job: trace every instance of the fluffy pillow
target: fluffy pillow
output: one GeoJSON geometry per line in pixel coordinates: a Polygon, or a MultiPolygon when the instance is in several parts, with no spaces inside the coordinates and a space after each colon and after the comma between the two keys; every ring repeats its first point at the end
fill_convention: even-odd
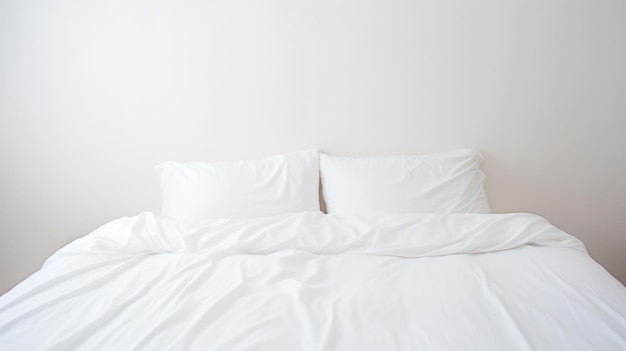
{"type": "Polygon", "coordinates": [[[323,196],[326,204],[327,213],[334,214],[407,213],[411,212],[432,213],[490,213],[486,195],[483,188],[484,176],[479,167],[483,156],[477,151],[468,148],[450,152],[413,156],[397,156],[373,158],[351,158],[331,156],[326,154],[320,154],[320,166],[323,196]]]}
{"type": "Polygon", "coordinates": [[[242,160],[210,163],[194,162],[190,163],[166,162],[156,167],[161,173],[161,184],[163,200],[162,215],[178,219],[188,219],[200,216],[204,218],[249,218],[305,211],[319,211],[319,156],[316,148],[305,151],[273,156],[257,160],[242,160]]]}

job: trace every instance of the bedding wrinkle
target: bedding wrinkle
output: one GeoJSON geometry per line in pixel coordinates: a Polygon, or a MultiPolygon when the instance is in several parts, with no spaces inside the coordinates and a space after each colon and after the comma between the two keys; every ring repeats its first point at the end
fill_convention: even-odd
{"type": "Polygon", "coordinates": [[[136,315],[122,312],[130,309],[146,296],[153,287],[162,282],[157,275],[140,284],[138,289],[122,299],[118,297],[110,300],[116,301],[107,303],[105,308],[101,308],[97,309],[98,313],[92,312],[92,306],[85,308],[83,315],[87,312],[91,312],[86,314],[93,316],[84,319],[80,326],[76,325],[74,329],[70,331],[66,330],[63,336],[58,334],[48,346],[49,350],[61,350],[80,349],[86,340],[85,336],[88,336],[89,341],[98,349],[105,341],[110,340],[113,336],[98,334],[97,331],[101,330],[103,326],[113,322],[119,325],[128,325],[130,320],[136,318],[136,315]]]}
{"type": "MultiPolygon", "coordinates": [[[[448,196],[441,200],[444,208],[455,208],[457,204],[463,204],[464,202],[463,197],[467,197],[467,192],[457,193],[449,191],[450,185],[452,183],[458,183],[456,187],[468,190],[473,186],[474,180],[471,178],[467,178],[465,172],[469,165],[465,163],[461,163],[447,164],[443,165],[429,162],[427,167],[432,175],[437,179],[437,175],[447,175],[448,179],[446,182],[432,182],[427,186],[416,187],[416,192],[410,195],[415,198],[417,198],[431,194],[448,194],[448,196]]],[[[458,210],[454,212],[463,212],[465,211],[458,210]]],[[[476,198],[475,194],[472,199],[476,198]]]]}
{"type": "MultiPolygon", "coordinates": [[[[518,261],[510,261],[510,256],[501,262],[502,266],[482,265],[482,271],[486,276],[491,288],[508,308],[510,312],[519,321],[531,321],[533,323],[519,324],[526,327],[524,331],[528,339],[538,341],[545,349],[574,350],[623,350],[626,346],[623,342],[624,335],[616,338],[615,331],[622,329],[625,324],[609,326],[613,322],[611,319],[590,311],[597,311],[597,307],[589,305],[582,296],[586,296],[585,289],[580,289],[578,293],[571,293],[562,284],[568,285],[571,289],[577,290],[571,282],[583,282],[588,278],[583,276],[576,280],[566,279],[558,273],[560,264],[567,267],[568,272],[574,272],[565,260],[557,261],[538,260],[538,255],[552,256],[562,253],[567,253],[566,258],[581,255],[580,251],[570,251],[559,248],[542,249],[531,246],[516,248],[511,252],[525,257],[527,264],[523,270],[513,266],[507,270],[511,273],[503,278],[501,271],[518,261]],[[600,333],[604,335],[600,344],[593,336],[600,333]],[[545,303],[540,306],[535,302],[540,299],[545,303]],[[575,332],[575,330],[583,330],[586,332],[575,332]],[[618,343],[621,337],[622,343],[618,343]]],[[[587,273],[579,271],[577,275],[587,273]]]]}
{"type": "MultiPolygon", "coordinates": [[[[610,339],[616,348],[626,348],[626,344],[624,340],[626,333],[623,326],[626,326],[626,318],[615,311],[614,307],[610,306],[604,301],[593,294],[587,293],[579,287],[574,286],[555,271],[540,267],[541,272],[554,284],[558,285],[558,289],[551,288],[561,299],[565,303],[569,313],[574,321],[582,328],[588,328],[588,325],[592,325],[596,328],[600,329],[609,334],[605,337],[610,339]],[[589,308],[581,309],[581,305],[592,307],[595,313],[589,313],[589,308]]],[[[588,348],[592,349],[593,343],[588,339],[588,348]]]]}
{"type": "Polygon", "coordinates": [[[233,274],[227,277],[223,276],[224,280],[220,280],[221,285],[218,293],[214,294],[215,290],[209,292],[205,298],[210,299],[210,303],[206,306],[201,305],[193,312],[193,316],[187,315],[186,318],[187,324],[181,331],[179,337],[174,340],[173,344],[181,345],[181,349],[191,349],[191,345],[193,345],[200,336],[212,338],[212,326],[218,325],[233,313],[233,307],[238,300],[250,293],[250,287],[245,283],[246,279],[244,271],[238,269],[232,271],[233,274]]]}
{"type": "Polygon", "coordinates": [[[163,273],[168,275],[167,287],[169,292],[168,304],[177,300],[173,297],[180,297],[185,299],[189,299],[194,297],[192,293],[202,289],[207,286],[214,276],[221,262],[220,258],[209,259],[206,254],[170,254],[177,256],[170,260],[166,261],[166,266],[163,273]]]}
{"type": "MultiPolygon", "coordinates": [[[[162,338],[160,334],[175,328],[180,333],[193,333],[196,328],[207,329],[205,333],[198,334],[198,338],[215,338],[215,333],[210,331],[213,327],[212,323],[204,323],[203,315],[217,311],[219,313],[232,307],[234,300],[223,299],[225,295],[238,296],[237,294],[245,294],[248,289],[243,283],[244,277],[233,280],[231,276],[223,277],[225,268],[231,266],[244,273],[235,261],[222,262],[228,258],[222,258],[215,260],[209,260],[205,254],[176,254],[186,261],[192,261],[184,267],[189,274],[181,276],[177,274],[168,281],[168,285],[163,287],[163,293],[168,294],[164,306],[169,306],[156,320],[160,321],[138,342],[135,348],[139,350],[159,348],[173,340],[162,338]],[[220,289],[210,288],[212,284],[220,284],[220,289]],[[190,324],[189,316],[196,316],[190,324]],[[198,268],[198,272],[193,271],[198,268]]],[[[152,306],[157,309],[160,306],[152,306]]]]}
{"type": "Polygon", "coordinates": [[[53,277],[24,294],[12,300],[5,304],[0,305],[0,311],[6,319],[8,314],[18,314],[14,319],[7,319],[0,320],[0,331],[4,331],[8,324],[17,323],[22,319],[31,318],[35,315],[44,313],[44,311],[52,306],[68,302],[82,294],[86,295],[90,295],[92,289],[97,288],[102,282],[114,278],[135,264],[140,258],[131,258],[112,262],[102,262],[79,268],[73,271],[65,272],[59,276],[53,277]],[[94,277],[94,270],[105,270],[94,277]],[[68,285],[68,281],[73,283],[68,285]]]}
{"type": "Polygon", "coordinates": [[[305,345],[309,345],[311,350],[322,350],[321,345],[326,342],[328,330],[332,330],[332,326],[334,322],[333,315],[329,313],[330,309],[328,305],[333,303],[332,294],[329,288],[324,285],[329,276],[325,263],[328,258],[304,251],[284,250],[266,256],[271,260],[268,269],[269,275],[261,281],[262,285],[267,285],[278,294],[284,296],[284,303],[288,306],[285,317],[297,327],[292,331],[305,345]],[[330,325],[324,327],[325,323],[330,325]]]}
{"type": "Polygon", "coordinates": [[[175,260],[167,261],[163,274],[169,277],[160,289],[154,289],[164,297],[155,301],[159,301],[158,305],[152,305],[147,307],[156,311],[159,317],[157,322],[137,343],[133,348],[139,350],[153,348],[159,344],[155,342],[160,334],[174,325],[178,325],[184,321],[188,313],[196,308],[198,301],[207,297],[196,292],[209,292],[207,285],[216,270],[217,262],[204,259],[206,255],[191,254],[170,254],[179,256],[175,260]],[[181,261],[185,263],[181,265],[181,261]]]}
{"type": "MultiPolygon", "coordinates": [[[[307,297],[305,292],[308,285],[317,285],[310,280],[316,279],[319,271],[316,264],[307,262],[307,259],[311,254],[286,250],[269,255],[253,257],[255,264],[260,270],[247,277],[247,282],[253,287],[251,291],[238,301],[244,310],[238,318],[235,312],[229,319],[235,321],[246,315],[257,316],[252,319],[247,319],[251,326],[245,330],[235,331],[240,337],[214,340],[214,349],[246,349],[241,347],[242,340],[259,333],[264,334],[262,339],[277,338],[287,330],[298,340],[305,345],[313,345],[319,339],[310,333],[315,330],[311,319],[308,315],[310,304],[306,304],[307,297]],[[275,310],[283,312],[268,317],[267,310],[269,306],[275,306],[275,310]],[[299,257],[306,254],[307,257],[299,257]]],[[[290,349],[278,347],[274,344],[274,349],[290,349]]],[[[237,324],[234,328],[241,329],[237,324]]],[[[228,334],[233,334],[232,329],[228,334]]]]}
{"type": "Polygon", "coordinates": [[[325,305],[326,313],[320,313],[321,318],[320,321],[320,333],[317,342],[319,346],[311,349],[324,350],[338,350],[339,348],[337,342],[340,336],[340,330],[338,321],[342,319],[339,316],[338,300],[329,298],[327,303],[325,305]]]}
{"type": "Polygon", "coordinates": [[[325,351],[430,350],[499,350],[578,351],[594,349],[605,351],[626,349],[626,291],[587,255],[582,244],[539,217],[528,214],[502,215],[480,214],[421,214],[346,216],[307,212],[256,219],[197,219],[179,223],[147,214],[111,223],[56,252],[44,268],[0,298],[0,350],[70,349],[101,350],[272,350],[325,351]]]}
{"type": "Polygon", "coordinates": [[[486,302],[483,306],[489,306],[491,311],[495,312],[499,316],[496,320],[498,324],[503,324],[498,327],[507,330],[506,338],[511,338],[511,345],[516,345],[514,349],[521,350],[526,350],[531,351],[539,349],[537,345],[533,345],[532,340],[528,335],[522,322],[518,321],[515,314],[503,300],[503,296],[506,296],[506,293],[498,289],[492,277],[487,277],[484,268],[477,264],[474,264],[471,270],[473,276],[478,285],[486,302]]]}

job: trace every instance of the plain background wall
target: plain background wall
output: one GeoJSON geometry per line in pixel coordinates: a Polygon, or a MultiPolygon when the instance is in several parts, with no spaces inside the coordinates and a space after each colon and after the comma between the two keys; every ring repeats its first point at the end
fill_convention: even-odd
{"type": "Polygon", "coordinates": [[[494,212],[535,212],[583,240],[592,256],[620,280],[626,283],[626,137],[626,2],[620,0],[516,1],[325,0],[319,1],[267,0],[173,1],[0,0],[0,292],[4,292],[40,267],[45,258],[65,244],[113,218],[161,209],[155,165],[164,160],[215,160],[258,157],[312,147],[340,155],[365,156],[424,153],[472,146],[484,152],[488,192],[494,212]]]}

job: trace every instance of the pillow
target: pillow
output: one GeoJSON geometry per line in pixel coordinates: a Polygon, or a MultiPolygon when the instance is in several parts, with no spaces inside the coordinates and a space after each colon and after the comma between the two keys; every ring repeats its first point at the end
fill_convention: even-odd
{"type": "Polygon", "coordinates": [[[204,218],[249,218],[305,211],[319,211],[319,156],[316,148],[257,160],[242,160],[210,163],[194,162],[188,163],[166,162],[156,167],[160,171],[163,202],[161,215],[178,219],[188,219],[200,216],[204,218]]]}
{"type": "Polygon", "coordinates": [[[486,195],[483,189],[484,175],[479,169],[479,165],[482,161],[482,155],[477,151],[468,148],[450,152],[413,156],[397,156],[373,158],[351,158],[332,156],[325,154],[320,154],[320,166],[323,196],[328,214],[406,213],[410,212],[433,213],[490,213],[486,195]]]}

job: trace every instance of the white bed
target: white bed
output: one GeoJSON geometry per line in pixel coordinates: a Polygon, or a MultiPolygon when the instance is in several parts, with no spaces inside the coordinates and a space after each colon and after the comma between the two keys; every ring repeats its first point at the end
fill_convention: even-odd
{"type": "MultiPolygon", "coordinates": [[[[505,350],[626,350],[626,289],[586,254],[583,243],[533,214],[433,213],[324,214],[312,209],[248,218],[211,218],[201,215],[183,219],[146,213],[113,221],[68,245],[50,257],[42,269],[0,298],[0,349],[5,350],[505,350]]],[[[341,201],[334,201],[334,209],[341,208],[341,201]]]]}

